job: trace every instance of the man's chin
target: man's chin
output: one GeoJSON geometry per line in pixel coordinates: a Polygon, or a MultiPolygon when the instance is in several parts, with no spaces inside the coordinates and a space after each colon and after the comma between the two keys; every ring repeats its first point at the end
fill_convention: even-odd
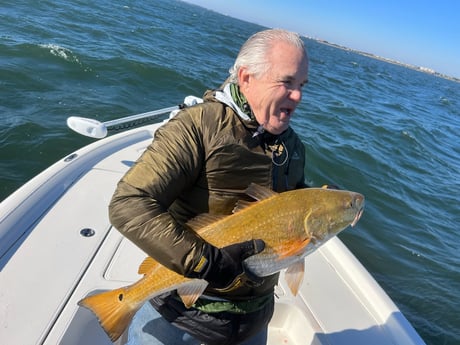
{"type": "Polygon", "coordinates": [[[279,135],[286,131],[289,127],[289,125],[284,125],[286,126],[280,126],[267,128],[267,129],[265,130],[274,135],[279,135]]]}

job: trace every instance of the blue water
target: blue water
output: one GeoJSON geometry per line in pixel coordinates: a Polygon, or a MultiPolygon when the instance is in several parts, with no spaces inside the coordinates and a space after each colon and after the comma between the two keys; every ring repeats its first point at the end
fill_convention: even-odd
{"type": "MultiPolygon", "coordinates": [[[[460,83],[444,79],[305,39],[310,54],[310,81],[293,122],[307,149],[307,178],[314,186],[330,183],[366,194],[366,211],[358,225],[339,236],[384,288],[428,344],[460,344],[460,256],[459,239],[460,209],[459,205],[460,185],[460,83]]],[[[114,2],[105,0],[95,2],[62,0],[58,1],[19,0],[0,2],[0,200],[5,198],[21,185],[52,163],[93,140],[71,132],[65,125],[66,118],[72,115],[96,118],[102,121],[174,105],[190,94],[201,95],[205,89],[218,87],[227,76],[227,72],[240,46],[248,36],[263,28],[180,2],[171,0],[114,2]]]]}

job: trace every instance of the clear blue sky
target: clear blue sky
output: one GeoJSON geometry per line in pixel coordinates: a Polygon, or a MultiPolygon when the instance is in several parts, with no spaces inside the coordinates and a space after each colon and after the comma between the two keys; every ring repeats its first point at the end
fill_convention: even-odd
{"type": "Polygon", "coordinates": [[[240,19],[268,27],[277,27],[292,30],[306,36],[324,40],[354,49],[363,51],[412,65],[430,68],[440,73],[460,78],[460,0],[383,0],[377,1],[365,0],[236,0],[185,0],[188,2],[240,19]]]}

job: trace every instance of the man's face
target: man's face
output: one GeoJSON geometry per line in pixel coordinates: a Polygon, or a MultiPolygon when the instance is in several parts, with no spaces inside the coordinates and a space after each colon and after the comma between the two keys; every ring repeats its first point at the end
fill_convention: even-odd
{"type": "Polygon", "coordinates": [[[280,134],[288,128],[291,117],[296,107],[302,99],[302,86],[307,83],[308,73],[308,61],[304,51],[286,42],[277,42],[272,46],[267,58],[270,68],[265,74],[256,77],[255,75],[249,74],[246,68],[242,67],[239,74],[239,82],[241,90],[247,99],[250,106],[259,124],[263,125],[264,129],[269,132],[276,135],[280,134]]]}

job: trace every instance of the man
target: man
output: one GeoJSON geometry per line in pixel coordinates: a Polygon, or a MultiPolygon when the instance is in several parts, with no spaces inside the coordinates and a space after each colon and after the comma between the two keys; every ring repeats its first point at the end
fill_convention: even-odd
{"type": "Polygon", "coordinates": [[[205,94],[204,103],[185,109],[156,132],[154,141],[119,183],[109,206],[110,220],[115,227],[149,255],[167,267],[187,277],[206,279],[210,286],[192,308],[186,309],[174,292],[153,299],[151,304],[163,318],[151,310],[155,322],[136,318],[133,324],[138,324],[139,329],[129,331],[131,336],[141,340],[150,328],[158,343],[171,344],[159,335],[167,328],[171,339],[173,332],[165,324],[165,320],[183,330],[181,344],[199,344],[198,340],[206,344],[266,344],[267,327],[274,309],[273,290],[279,275],[261,278],[245,270],[242,260],[263,250],[264,244],[260,239],[217,248],[205,241],[185,225],[187,221],[201,213],[230,214],[237,201],[245,197],[244,191],[251,182],[269,187],[278,192],[304,187],[304,166],[305,154],[303,145],[289,125],[293,114],[302,97],[302,87],[307,83],[308,61],[303,42],[297,34],[282,30],[274,29],[260,32],[250,37],[242,47],[227,81],[220,90],[209,91],[205,94]]]}

